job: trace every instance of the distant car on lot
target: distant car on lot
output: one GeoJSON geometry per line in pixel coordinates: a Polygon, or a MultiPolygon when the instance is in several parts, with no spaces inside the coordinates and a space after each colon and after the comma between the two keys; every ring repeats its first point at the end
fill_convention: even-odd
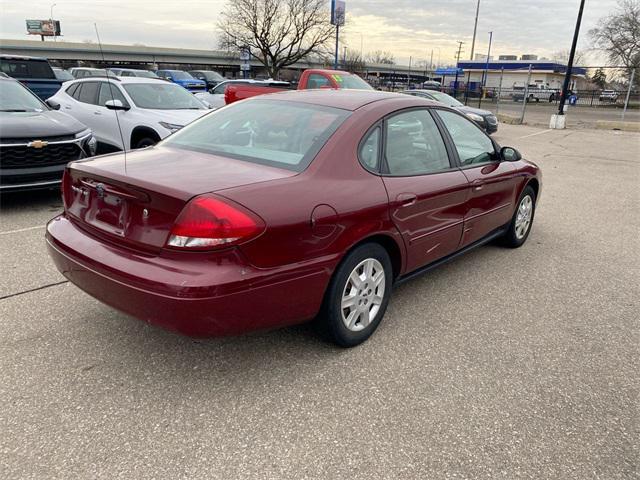
{"type": "Polygon", "coordinates": [[[195,96],[201,100],[206,102],[213,108],[219,108],[225,105],[225,91],[228,86],[233,85],[250,85],[270,87],[281,88],[286,88],[290,86],[289,82],[274,81],[247,79],[239,79],[235,80],[226,80],[220,83],[209,92],[195,93],[195,96]]]}
{"type": "Polygon", "coordinates": [[[512,99],[515,101],[523,101],[526,92],[527,97],[526,101],[528,102],[537,101],[535,102],[545,101],[552,102],[558,100],[560,97],[560,93],[558,90],[552,89],[547,86],[540,84],[530,84],[528,89],[525,93],[525,86],[521,85],[513,85],[512,99]]]}
{"type": "Polygon", "coordinates": [[[210,90],[217,86],[220,83],[226,80],[223,76],[218,73],[214,71],[200,70],[193,70],[188,72],[195,78],[206,82],[206,86],[207,90],[210,90]]]}
{"type": "Polygon", "coordinates": [[[56,76],[47,59],[46,58],[8,55],[0,55],[0,70],[7,75],[18,80],[25,85],[41,99],[45,100],[58,91],[62,83],[56,76]]]}
{"type": "Polygon", "coordinates": [[[124,77],[130,77],[153,78],[157,79],[160,78],[155,72],[147,70],[140,69],[120,68],[112,68],[108,69],[117,76],[124,77]]]}
{"type": "Polygon", "coordinates": [[[16,80],[5,76],[0,76],[0,191],[37,189],[54,187],[60,183],[65,166],[70,161],[92,156],[96,150],[96,142],[91,132],[87,127],[68,115],[50,108],[32,92],[16,80]]]}
{"type": "Polygon", "coordinates": [[[113,77],[108,78],[88,78],[66,83],[65,87],[47,101],[50,106],[58,108],[74,117],[91,128],[103,151],[142,148],[152,145],[210,111],[205,105],[182,87],[162,80],[133,77],[113,77]]]}
{"type": "Polygon", "coordinates": [[[422,89],[440,91],[442,87],[441,83],[437,81],[424,81],[422,85],[422,89]]]}
{"type": "Polygon", "coordinates": [[[498,122],[496,117],[491,111],[474,108],[465,105],[449,95],[442,92],[427,90],[407,90],[402,93],[419,97],[439,102],[449,107],[453,108],[462,113],[472,120],[489,134],[495,133],[498,129],[498,122]]]}
{"type": "Polygon", "coordinates": [[[604,90],[600,93],[599,97],[599,101],[602,102],[608,102],[613,103],[617,101],[619,97],[619,93],[617,91],[613,90],[604,90]]]}
{"type": "Polygon", "coordinates": [[[69,69],[69,71],[75,79],[90,77],[99,77],[113,75],[113,73],[106,69],[93,68],[85,67],[73,67],[69,69]]]}
{"type": "Polygon", "coordinates": [[[179,70],[159,70],[155,72],[159,77],[177,84],[192,92],[199,92],[206,91],[206,82],[195,78],[188,72],[179,70]]]}
{"type": "Polygon", "coordinates": [[[71,74],[71,73],[66,70],[57,67],[53,67],[53,70],[55,75],[57,79],[62,81],[63,82],[76,79],[71,74]]]}
{"type": "Polygon", "coordinates": [[[150,323],[195,336],[218,336],[301,323],[315,318],[336,344],[347,347],[359,344],[372,335],[383,318],[394,284],[410,279],[489,241],[496,240],[511,248],[522,246],[529,236],[542,184],[539,168],[510,147],[501,147],[458,110],[406,95],[359,90],[314,90],[285,92],[234,103],[199,120],[151,148],[128,154],[125,165],[121,154],[68,165],[63,186],[64,212],[48,223],[46,233],[47,248],[60,273],[84,291],[111,306],[150,323]]]}

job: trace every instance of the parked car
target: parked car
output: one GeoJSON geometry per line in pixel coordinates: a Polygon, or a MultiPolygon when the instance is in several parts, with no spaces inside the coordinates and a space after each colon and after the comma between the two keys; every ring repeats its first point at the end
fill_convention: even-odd
{"type": "Polygon", "coordinates": [[[440,82],[431,80],[432,81],[427,81],[423,82],[422,87],[422,89],[440,91],[442,87],[442,86],[440,82]]]}
{"type": "Polygon", "coordinates": [[[115,74],[106,69],[93,68],[85,67],[73,67],[69,69],[69,71],[75,79],[90,77],[104,77],[115,74]]]}
{"type": "Polygon", "coordinates": [[[58,79],[46,58],[22,56],[6,55],[2,54],[0,57],[0,70],[7,75],[18,80],[25,85],[41,99],[45,100],[59,90],[62,81],[58,79]]]}
{"type": "Polygon", "coordinates": [[[226,80],[223,76],[218,73],[214,71],[200,70],[193,70],[188,72],[194,77],[205,82],[206,84],[206,89],[210,90],[216,87],[220,83],[226,80]]]}
{"type": "Polygon", "coordinates": [[[123,77],[134,77],[149,78],[153,78],[157,79],[160,78],[155,72],[147,70],[138,69],[122,68],[116,69],[109,69],[118,76],[123,77]]]}
{"type": "MultiPolygon", "coordinates": [[[[535,101],[540,103],[540,100],[551,102],[558,100],[560,97],[560,93],[558,90],[552,89],[547,86],[540,84],[530,84],[528,90],[526,92],[527,98],[527,102],[535,101]]],[[[515,101],[523,101],[525,94],[525,86],[514,85],[512,95],[512,99],[515,101]]]]}
{"type": "MultiPolygon", "coordinates": [[[[373,90],[373,87],[357,75],[345,71],[321,69],[308,69],[303,71],[297,84],[297,90],[316,89],[335,89],[358,90],[373,90]]],[[[293,88],[288,84],[282,85],[277,82],[270,82],[270,85],[262,85],[254,83],[246,84],[239,83],[234,85],[229,85],[225,90],[225,104],[229,104],[236,101],[268,93],[275,93],[288,88],[293,88]]]]}
{"type": "Polygon", "coordinates": [[[91,128],[100,145],[100,151],[125,150],[150,146],[203,115],[209,111],[205,105],[191,94],[177,85],[158,79],[113,76],[108,78],[86,78],[66,83],[65,87],[47,101],[51,107],[60,108],[91,128]]]}
{"type": "Polygon", "coordinates": [[[177,70],[158,70],[156,73],[159,77],[177,84],[192,92],[199,92],[206,91],[206,83],[203,81],[195,78],[190,74],[185,71],[177,70]]]}
{"type": "Polygon", "coordinates": [[[231,105],[207,115],[152,148],[128,154],[126,172],[118,155],[68,165],[63,186],[64,212],[48,223],[46,236],[49,252],[59,271],[86,292],[109,305],[148,322],[194,336],[223,335],[296,324],[316,317],[337,344],[352,347],[369,338],[381,321],[394,286],[496,238],[510,247],[519,247],[528,239],[541,186],[540,170],[512,148],[500,147],[462,113],[438,103],[403,95],[371,91],[312,91],[258,97],[231,105]]]}
{"type": "Polygon", "coordinates": [[[472,120],[489,134],[495,133],[498,129],[498,122],[496,117],[491,111],[470,107],[465,105],[449,95],[442,92],[427,90],[407,90],[402,93],[438,102],[455,109],[465,115],[472,120]]]}
{"type": "Polygon", "coordinates": [[[71,73],[66,70],[56,67],[52,67],[53,71],[56,78],[62,82],[64,82],[75,79],[71,73]]]}
{"type": "Polygon", "coordinates": [[[238,79],[236,80],[226,80],[220,83],[209,92],[199,92],[195,93],[196,97],[205,102],[212,108],[219,108],[225,105],[225,90],[230,85],[252,85],[268,87],[279,89],[285,89],[291,86],[288,82],[275,81],[271,80],[238,79]]]}
{"type": "Polygon", "coordinates": [[[15,79],[0,75],[0,191],[52,188],[60,184],[65,166],[68,162],[94,155],[96,150],[96,142],[90,130],[84,125],[64,113],[53,110],[43,103],[41,99],[15,79]]]}
{"type": "Polygon", "coordinates": [[[604,90],[600,93],[599,97],[599,101],[602,102],[606,102],[613,103],[617,102],[618,98],[619,98],[619,94],[617,91],[613,90],[604,90]]]}

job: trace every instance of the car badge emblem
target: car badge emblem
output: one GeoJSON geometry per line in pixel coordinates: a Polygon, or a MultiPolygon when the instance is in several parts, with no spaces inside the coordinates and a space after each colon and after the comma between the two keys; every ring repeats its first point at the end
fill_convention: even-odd
{"type": "Polygon", "coordinates": [[[105,192],[104,188],[104,184],[100,183],[99,182],[96,186],[97,197],[101,199],[104,198],[105,192]]]}
{"type": "Polygon", "coordinates": [[[39,149],[43,148],[48,145],[48,142],[46,141],[39,140],[35,140],[28,143],[27,146],[30,147],[34,148],[39,149]]]}
{"type": "Polygon", "coordinates": [[[149,216],[149,211],[145,208],[144,210],[143,208],[142,215],[143,219],[147,219],[149,216]]]}

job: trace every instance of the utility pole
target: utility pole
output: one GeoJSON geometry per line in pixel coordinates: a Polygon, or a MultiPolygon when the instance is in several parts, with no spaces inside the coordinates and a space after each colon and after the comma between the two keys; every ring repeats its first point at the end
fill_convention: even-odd
{"type": "Polygon", "coordinates": [[[477,0],[477,5],[475,19],[475,20],[472,43],[470,56],[470,60],[473,60],[475,47],[475,44],[477,29],[478,20],[479,16],[480,0],[477,0]]]}
{"type": "Polygon", "coordinates": [[[456,72],[454,84],[454,98],[455,98],[457,94],[458,82],[459,71],[458,70],[458,64],[460,61],[460,59],[462,51],[462,45],[466,42],[460,41],[458,41],[459,45],[458,51],[456,57],[457,58],[456,65],[456,72]]]}
{"type": "Polygon", "coordinates": [[[581,0],[572,44],[563,86],[562,94],[559,105],[558,115],[564,115],[564,108],[571,78],[572,71],[575,54],[581,23],[584,8],[585,0],[581,0]]]}

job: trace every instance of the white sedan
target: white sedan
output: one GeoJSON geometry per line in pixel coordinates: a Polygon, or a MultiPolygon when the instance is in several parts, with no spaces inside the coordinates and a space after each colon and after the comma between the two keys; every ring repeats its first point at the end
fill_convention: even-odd
{"type": "Polygon", "coordinates": [[[93,77],[66,82],[58,92],[47,100],[47,104],[72,116],[93,130],[101,151],[126,150],[146,147],[152,145],[191,122],[211,111],[206,105],[180,86],[166,81],[147,78],[129,77],[118,78],[106,77],[93,77]]]}

